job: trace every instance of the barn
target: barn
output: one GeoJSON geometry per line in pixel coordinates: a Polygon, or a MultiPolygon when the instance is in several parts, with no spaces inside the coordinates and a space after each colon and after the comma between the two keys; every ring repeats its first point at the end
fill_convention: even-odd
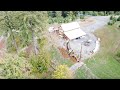
{"type": "Polygon", "coordinates": [[[62,24],[61,27],[60,33],[62,33],[68,38],[66,39],[72,40],[86,35],[86,33],[85,32],[81,30],[79,23],[75,22],[71,22],[71,23],[62,24]]]}

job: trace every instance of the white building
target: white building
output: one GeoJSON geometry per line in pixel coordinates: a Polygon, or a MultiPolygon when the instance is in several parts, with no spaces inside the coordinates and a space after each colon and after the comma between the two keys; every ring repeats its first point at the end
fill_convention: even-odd
{"type": "Polygon", "coordinates": [[[86,33],[81,30],[80,26],[77,22],[74,22],[70,23],[62,24],[61,27],[62,31],[66,37],[70,40],[72,40],[80,37],[86,35],[86,33]]]}

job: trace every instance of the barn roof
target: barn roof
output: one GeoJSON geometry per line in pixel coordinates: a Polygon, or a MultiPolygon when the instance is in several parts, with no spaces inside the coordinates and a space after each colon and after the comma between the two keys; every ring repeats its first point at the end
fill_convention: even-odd
{"type": "Polygon", "coordinates": [[[81,30],[80,25],[76,22],[71,22],[73,23],[62,24],[61,26],[65,35],[71,40],[82,36],[87,34],[81,30]]]}
{"type": "Polygon", "coordinates": [[[80,28],[76,29],[69,31],[63,33],[71,40],[79,37],[80,37],[87,34],[84,32],[80,29],[80,28]]]}
{"type": "Polygon", "coordinates": [[[62,24],[61,26],[63,30],[64,31],[68,31],[76,28],[80,28],[80,25],[76,22],[72,22],[70,23],[62,24]]]}

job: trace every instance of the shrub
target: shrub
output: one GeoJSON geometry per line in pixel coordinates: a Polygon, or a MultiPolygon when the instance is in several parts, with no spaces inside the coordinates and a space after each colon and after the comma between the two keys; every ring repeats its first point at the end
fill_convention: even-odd
{"type": "Polygon", "coordinates": [[[115,23],[113,21],[109,21],[108,24],[109,25],[113,25],[115,23]]]}
{"type": "Polygon", "coordinates": [[[1,74],[0,72],[0,76],[6,79],[16,79],[29,78],[33,78],[31,74],[30,75],[31,71],[31,67],[30,63],[25,60],[25,58],[11,55],[6,54],[8,55],[6,57],[5,55],[4,62],[0,68],[2,69],[1,74]]]}
{"type": "Polygon", "coordinates": [[[114,19],[113,18],[113,16],[110,16],[110,20],[114,19]]]}
{"type": "Polygon", "coordinates": [[[59,65],[55,71],[53,73],[53,75],[52,73],[53,78],[58,79],[71,79],[72,77],[72,73],[66,65],[59,65]]]}
{"type": "Polygon", "coordinates": [[[117,19],[117,21],[120,21],[120,15],[117,19]]]}
{"type": "Polygon", "coordinates": [[[41,51],[39,55],[37,56],[32,56],[30,59],[30,61],[32,65],[32,72],[41,74],[47,71],[48,71],[49,66],[50,62],[50,58],[49,53],[41,51]]]}
{"type": "Polygon", "coordinates": [[[18,54],[19,56],[20,57],[28,58],[28,56],[26,52],[25,51],[22,51],[18,54]]]}
{"type": "Polygon", "coordinates": [[[80,19],[84,19],[84,15],[80,15],[80,19]]]}
{"type": "Polygon", "coordinates": [[[38,38],[38,43],[41,49],[42,48],[47,44],[47,38],[43,37],[39,39],[38,38]]]}
{"type": "Polygon", "coordinates": [[[104,13],[102,12],[98,12],[98,15],[103,16],[104,16],[104,13]]]}
{"type": "Polygon", "coordinates": [[[97,16],[99,14],[97,12],[93,12],[92,14],[93,16],[97,16]]]}
{"type": "Polygon", "coordinates": [[[116,56],[120,58],[120,53],[119,51],[116,55],[116,56]]]}
{"type": "Polygon", "coordinates": [[[120,25],[118,25],[118,28],[120,28],[120,25]]]}
{"type": "Polygon", "coordinates": [[[115,23],[117,21],[116,17],[113,17],[113,22],[115,23]]]}

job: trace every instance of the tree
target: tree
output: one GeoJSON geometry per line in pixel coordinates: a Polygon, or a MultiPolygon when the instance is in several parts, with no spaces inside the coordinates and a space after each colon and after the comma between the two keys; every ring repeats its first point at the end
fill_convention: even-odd
{"type": "Polygon", "coordinates": [[[6,11],[3,13],[2,11],[1,16],[1,24],[0,28],[2,28],[4,32],[3,33],[5,36],[10,35],[7,41],[8,43],[8,47],[9,51],[10,51],[15,48],[16,51],[18,52],[19,49],[24,47],[28,45],[32,42],[33,42],[35,51],[35,55],[36,54],[38,53],[37,48],[38,50],[37,43],[37,39],[35,38],[40,38],[40,37],[45,30],[47,30],[48,19],[47,12],[45,11],[36,11],[32,12],[28,11],[6,11]]]}
{"type": "Polygon", "coordinates": [[[84,15],[80,15],[80,19],[84,19],[84,15]]]}
{"type": "Polygon", "coordinates": [[[117,20],[116,17],[114,17],[113,20],[114,24],[117,20]]]}
{"type": "Polygon", "coordinates": [[[64,18],[68,16],[69,12],[70,11],[62,11],[62,15],[64,18]]]}
{"type": "Polygon", "coordinates": [[[39,49],[38,45],[37,40],[35,37],[35,30],[34,32],[35,24],[35,19],[33,17],[29,18],[28,16],[28,24],[29,22],[28,27],[32,34],[32,38],[34,49],[35,56],[36,55],[39,53],[39,49]]]}
{"type": "Polygon", "coordinates": [[[54,77],[52,78],[59,79],[69,79],[73,78],[72,73],[66,65],[59,65],[55,71],[54,71],[52,75],[54,77]]]}
{"type": "Polygon", "coordinates": [[[120,15],[117,19],[117,21],[120,21],[120,15]]]}
{"type": "Polygon", "coordinates": [[[30,60],[32,67],[32,72],[38,74],[39,76],[44,73],[48,71],[50,63],[50,53],[49,55],[48,51],[44,50],[41,50],[41,53],[39,55],[35,56],[33,56],[35,55],[31,56],[30,60]]]}
{"type": "Polygon", "coordinates": [[[78,15],[79,11],[73,11],[73,13],[75,16],[76,18],[78,15]]]}
{"type": "Polygon", "coordinates": [[[108,15],[107,14],[106,12],[108,11],[102,11],[104,12],[104,16],[108,15]]]}
{"type": "Polygon", "coordinates": [[[37,40],[37,38],[40,38],[40,33],[44,32],[47,28],[47,20],[48,20],[47,16],[47,12],[46,12],[40,11],[42,12],[30,12],[27,14],[25,14],[24,19],[23,23],[24,21],[24,28],[25,26],[28,31],[29,32],[30,32],[32,36],[32,40],[34,48],[34,52],[36,56],[39,52],[39,48],[37,40]]]}
{"type": "Polygon", "coordinates": [[[75,16],[73,11],[70,11],[69,14],[71,21],[74,21],[76,17],[75,16]]]}
{"type": "MultiPolygon", "coordinates": [[[[18,52],[18,48],[15,37],[15,32],[13,31],[16,31],[18,27],[18,26],[14,24],[14,20],[15,22],[14,18],[11,17],[11,12],[6,12],[6,14],[4,18],[5,22],[5,25],[7,28],[6,32],[5,30],[6,34],[10,33],[11,38],[10,36],[12,42],[11,43],[11,47],[12,45],[16,48],[16,50],[17,54],[18,52]],[[12,43],[13,41],[13,44],[12,43]]],[[[10,44],[10,43],[9,42],[9,44],[10,44]]]]}
{"type": "Polygon", "coordinates": [[[99,14],[95,11],[94,10],[92,15],[94,16],[97,16],[99,14]]]}
{"type": "Polygon", "coordinates": [[[120,28],[120,24],[118,27],[120,28]]]}
{"type": "Polygon", "coordinates": [[[101,11],[97,13],[99,14],[97,15],[104,16],[105,14],[105,13],[101,11]]]}
{"type": "Polygon", "coordinates": [[[63,22],[62,11],[56,11],[56,18],[58,23],[62,23],[63,22]]]}
{"type": "Polygon", "coordinates": [[[61,17],[62,15],[62,11],[56,11],[56,17],[61,17]]]}
{"type": "Polygon", "coordinates": [[[93,13],[93,11],[88,11],[88,15],[92,15],[93,13]]]}
{"type": "Polygon", "coordinates": [[[110,20],[114,19],[113,18],[113,16],[110,16],[110,20]]]}
{"type": "Polygon", "coordinates": [[[113,25],[114,24],[114,20],[113,22],[112,20],[108,22],[108,25],[113,25]]]}
{"type": "Polygon", "coordinates": [[[114,15],[115,13],[115,11],[109,11],[109,15],[112,15],[110,14],[114,15]]]}
{"type": "Polygon", "coordinates": [[[1,71],[0,76],[4,78],[5,79],[21,79],[30,78],[34,78],[34,77],[31,73],[31,65],[27,60],[26,62],[25,58],[17,56],[17,55],[14,56],[10,54],[6,54],[3,59],[4,59],[4,61],[1,66],[0,69],[1,71]]]}

